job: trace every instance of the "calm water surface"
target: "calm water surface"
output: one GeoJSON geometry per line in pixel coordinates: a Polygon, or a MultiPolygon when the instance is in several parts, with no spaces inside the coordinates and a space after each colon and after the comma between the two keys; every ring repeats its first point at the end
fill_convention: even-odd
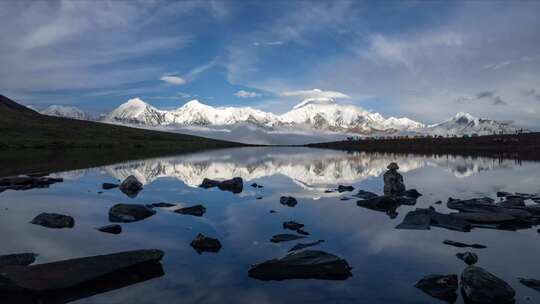
{"type": "MultiPolygon", "coordinates": [[[[540,193],[540,163],[482,158],[408,156],[400,155],[355,153],[299,148],[241,148],[117,164],[109,166],[54,174],[66,180],[49,188],[0,193],[0,253],[39,252],[38,263],[135,249],[152,248],[162,249],[166,254],[162,262],[165,276],[79,300],[75,303],[396,303],[442,303],[412,286],[417,280],[431,273],[460,274],[466,265],[454,255],[465,250],[441,244],[444,239],[485,244],[488,249],[474,250],[480,257],[478,264],[506,281],[517,290],[517,303],[540,303],[540,293],[519,284],[517,277],[540,278],[540,235],[535,228],[517,231],[505,231],[478,229],[466,233],[434,228],[430,230],[399,230],[393,229],[411,209],[428,207],[438,200],[446,201],[448,197],[467,198],[482,196],[495,197],[495,191],[540,193]],[[344,281],[294,280],[264,282],[246,276],[250,265],[274,258],[283,257],[296,242],[269,243],[272,235],[283,233],[282,223],[289,220],[300,221],[311,234],[305,243],[323,238],[326,242],[312,249],[320,249],[344,258],[352,267],[353,276],[344,281]],[[361,189],[382,193],[382,175],[392,160],[400,165],[407,188],[417,188],[423,195],[414,206],[401,206],[393,219],[384,213],[358,207],[355,200],[339,200],[361,189]],[[208,212],[202,217],[176,214],[167,209],[158,209],[156,215],[139,222],[124,224],[122,235],[111,235],[99,232],[94,228],[108,223],[108,208],[117,203],[153,203],[162,201],[176,203],[180,206],[203,204],[208,212]],[[57,230],[29,224],[30,219],[42,212],[56,212],[74,216],[76,223],[74,228],[57,230]],[[144,183],[144,190],[133,200],[115,189],[98,194],[103,182],[115,182],[133,174],[144,183]],[[244,191],[240,194],[197,188],[203,178],[222,179],[238,176],[244,178],[244,191]],[[220,252],[198,254],[189,244],[198,233],[218,238],[224,246],[220,252]],[[300,203],[293,208],[278,204],[281,195],[293,195],[300,203]],[[338,184],[353,185],[356,189],[351,193],[324,193],[328,189],[335,188],[338,184]],[[256,189],[249,186],[253,181],[265,187],[256,189]]],[[[435,207],[438,211],[449,212],[444,203],[435,207]]]]}

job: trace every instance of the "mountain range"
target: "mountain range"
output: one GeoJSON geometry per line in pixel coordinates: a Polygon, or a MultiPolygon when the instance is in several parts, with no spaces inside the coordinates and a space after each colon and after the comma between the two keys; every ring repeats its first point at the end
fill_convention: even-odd
{"type": "MultiPolygon", "coordinates": [[[[339,139],[348,136],[429,135],[458,135],[473,134],[484,135],[505,133],[515,133],[518,129],[510,122],[492,120],[475,117],[467,113],[460,113],[442,122],[434,124],[425,124],[405,117],[399,118],[393,117],[385,118],[378,113],[371,112],[355,105],[339,104],[329,98],[309,98],[303,101],[284,114],[278,115],[249,107],[214,107],[193,99],[175,110],[161,110],[156,108],[139,98],[132,98],[101,118],[103,122],[128,125],[154,129],[163,129],[223,139],[254,143],[274,143],[287,144],[339,139]],[[289,135],[289,140],[284,140],[284,135],[289,135]]],[[[79,119],[87,119],[88,115],[74,107],[51,106],[42,113],[79,119]]]]}

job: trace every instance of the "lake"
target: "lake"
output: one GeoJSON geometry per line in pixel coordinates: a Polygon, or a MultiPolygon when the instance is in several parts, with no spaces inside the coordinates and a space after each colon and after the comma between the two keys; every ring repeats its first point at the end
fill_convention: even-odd
{"type": "MultiPolygon", "coordinates": [[[[540,163],[478,157],[440,156],[347,152],[302,148],[238,148],[128,162],[93,168],[50,174],[65,180],[48,188],[23,191],[8,190],[0,194],[0,254],[38,252],[37,263],[137,249],[156,248],[166,252],[162,262],[163,274],[142,282],[77,300],[73,303],[334,303],[444,303],[413,287],[418,280],[429,274],[461,274],[466,264],[455,257],[457,252],[472,251],[479,255],[479,265],[504,280],[516,289],[516,303],[540,303],[540,292],[519,284],[518,277],[540,278],[540,267],[537,262],[540,251],[540,235],[535,227],[513,231],[474,228],[471,232],[462,232],[433,227],[429,230],[403,230],[395,228],[409,211],[430,206],[443,213],[451,212],[446,206],[448,198],[471,198],[487,196],[497,200],[496,191],[540,193],[540,163]],[[250,265],[285,256],[290,248],[299,242],[311,242],[325,239],[322,244],[309,248],[334,254],[346,260],[351,267],[352,276],[344,280],[299,279],[278,281],[264,281],[248,277],[250,265]],[[357,206],[354,195],[360,189],[382,194],[384,172],[391,161],[398,164],[407,188],[414,188],[423,194],[414,206],[401,206],[391,214],[357,206]],[[201,217],[173,213],[173,208],[156,208],[157,214],[141,221],[122,224],[123,232],[118,235],[107,234],[94,229],[109,223],[108,209],[116,203],[147,203],[171,202],[181,207],[203,204],[208,211],[201,217]],[[50,229],[28,223],[40,212],[52,212],[70,215],[76,220],[72,229],[50,229]],[[282,223],[290,220],[299,221],[310,234],[306,239],[275,244],[269,241],[274,234],[295,232],[283,229],[282,223]],[[116,183],[133,174],[145,187],[135,198],[130,198],[117,189],[101,190],[102,182],[116,183]],[[204,178],[221,180],[242,177],[245,189],[239,194],[213,189],[198,188],[204,178]],[[189,244],[199,233],[219,239],[222,245],[220,252],[198,254],[189,244]],[[462,249],[442,244],[444,240],[484,244],[487,249],[462,249]],[[294,208],[280,204],[280,196],[294,196],[299,202],[294,208]],[[355,186],[352,192],[328,192],[341,184],[355,186]],[[250,187],[252,183],[261,184],[262,188],[250,187]]],[[[456,303],[464,303],[460,295],[456,303]]]]}

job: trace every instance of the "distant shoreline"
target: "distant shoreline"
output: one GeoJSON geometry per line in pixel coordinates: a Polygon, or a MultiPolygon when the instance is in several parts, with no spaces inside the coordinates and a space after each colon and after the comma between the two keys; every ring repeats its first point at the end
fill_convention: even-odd
{"type": "Polygon", "coordinates": [[[333,149],[337,150],[375,152],[408,153],[429,155],[438,154],[445,154],[471,156],[483,156],[497,158],[540,161],[540,132],[515,134],[497,135],[491,135],[472,137],[438,138],[408,138],[386,139],[370,139],[316,143],[305,145],[307,147],[333,149]]]}

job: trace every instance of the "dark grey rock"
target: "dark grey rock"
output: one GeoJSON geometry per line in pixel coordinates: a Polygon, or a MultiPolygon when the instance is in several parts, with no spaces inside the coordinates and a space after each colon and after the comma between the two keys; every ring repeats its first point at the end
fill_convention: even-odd
{"type": "Polygon", "coordinates": [[[55,229],[64,228],[73,228],[75,223],[73,217],[65,215],[54,213],[41,213],[33,219],[30,223],[33,224],[43,226],[49,228],[57,228],[55,229]]]}
{"type": "Polygon", "coordinates": [[[274,243],[284,242],[289,241],[301,239],[305,238],[305,236],[302,236],[290,234],[279,234],[273,236],[270,241],[274,243]]]}
{"type": "Polygon", "coordinates": [[[405,191],[405,187],[402,175],[397,172],[399,168],[396,163],[392,163],[386,168],[390,169],[383,175],[384,187],[384,194],[389,196],[396,195],[401,195],[405,191]]]}
{"type": "Polygon", "coordinates": [[[132,251],[67,260],[30,266],[7,266],[2,268],[2,279],[0,283],[0,290],[5,291],[43,292],[63,290],[76,287],[101,278],[112,273],[138,265],[150,263],[158,263],[162,258],[164,254],[161,250],[138,250],[132,251]]]}
{"type": "Polygon", "coordinates": [[[505,197],[509,195],[511,195],[511,193],[502,191],[500,191],[496,193],[496,196],[499,197],[505,197]]]}
{"type": "Polygon", "coordinates": [[[119,187],[119,184],[107,183],[103,183],[102,185],[102,189],[107,190],[113,189],[119,187]]]}
{"type": "Polygon", "coordinates": [[[524,285],[535,290],[540,291],[540,280],[535,279],[519,278],[518,277],[519,282],[524,285]]]}
{"type": "Polygon", "coordinates": [[[514,303],[515,292],[513,288],[504,281],[480,267],[473,266],[466,267],[461,276],[461,290],[466,301],[470,301],[471,303],[484,304],[499,304],[514,303]]]}
{"type": "Polygon", "coordinates": [[[501,203],[497,204],[503,207],[525,207],[525,199],[519,196],[511,195],[507,196],[506,196],[504,201],[500,202],[501,203]]]}
{"type": "Polygon", "coordinates": [[[276,213],[278,212],[274,210],[270,210],[269,213],[276,213]]]}
{"type": "Polygon", "coordinates": [[[341,193],[342,192],[349,192],[354,190],[354,188],[355,187],[351,186],[338,185],[337,191],[341,193]]]}
{"type": "Polygon", "coordinates": [[[15,254],[1,255],[0,258],[0,267],[11,265],[27,266],[35,262],[35,260],[38,255],[39,254],[31,253],[18,253],[20,254],[15,254]]]}
{"type": "Polygon", "coordinates": [[[457,298],[458,281],[458,277],[454,274],[450,275],[445,275],[433,274],[425,277],[419,280],[414,286],[420,289],[431,296],[438,299],[445,301],[449,303],[454,303],[457,298]]]}
{"type": "Polygon", "coordinates": [[[295,230],[297,231],[296,232],[301,235],[307,236],[311,234],[310,233],[300,228],[295,230]]]}
{"type": "Polygon", "coordinates": [[[95,228],[99,231],[112,234],[119,234],[122,232],[122,228],[120,225],[116,224],[110,224],[112,225],[108,225],[97,228],[95,228]]]}
{"type": "Polygon", "coordinates": [[[200,254],[204,252],[210,252],[217,253],[222,248],[221,244],[218,239],[214,238],[207,237],[200,233],[197,236],[190,244],[196,251],[200,254]]]}
{"type": "Polygon", "coordinates": [[[142,220],[154,215],[156,211],[143,205],[133,204],[116,204],[109,209],[109,222],[134,222],[142,220]]]}
{"type": "Polygon", "coordinates": [[[249,277],[267,281],[271,280],[304,279],[337,280],[344,280],[351,276],[351,268],[345,260],[331,254],[322,251],[304,250],[297,252],[293,252],[280,259],[274,259],[252,266],[248,273],[249,277]]]}
{"type": "Polygon", "coordinates": [[[173,211],[176,213],[190,215],[197,216],[201,216],[206,212],[206,208],[204,206],[200,205],[195,205],[195,206],[180,208],[173,211]]]}
{"type": "Polygon", "coordinates": [[[462,253],[457,253],[456,256],[459,259],[463,261],[468,265],[473,265],[477,263],[478,261],[478,257],[475,253],[469,252],[466,252],[462,253]]]}
{"type": "Polygon", "coordinates": [[[402,195],[406,197],[412,198],[416,198],[415,199],[423,195],[415,189],[410,189],[405,191],[404,191],[402,195]]]}
{"type": "Polygon", "coordinates": [[[286,229],[293,230],[297,230],[304,227],[304,224],[299,223],[294,221],[288,221],[283,223],[283,228],[286,229]]]}
{"type": "Polygon", "coordinates": [[[482,249],[487,248],[487,246],[479,244],[473,243],[475,244],[468,244],[454,241],[448,240],[443,241],[443,245],[444,244],[452,246],[461,248],[465,248],[470,247],[468,248],[482,249]]]}
{"type": "Polygon", "coordinates": [[[436,201],[434,204],[440,205],[441,203],[442,205],[442,201],[440,200],[436,201]]]}
{"type": "Polygon", "coordinates": [[[372,192],[361,190],[359,190],[358,193],[354,194],[353,196],[358,198],[366,200],[371,199],[373,199],[379,197],[378,195],[372,192]]]}
{"type": "Polygon", "coordinates": [[[301,250],[306,248],[318,245],[324,242],[324,240],[317,240],[319,241],[308,243],[299,243],[292,247],[289,251],[289,252],[301,250]]]}
{"type": "Polygon", "coordinates": [[[447,229],[452,230],[464,232],[469,232],[473,226],[463,219],[455,216],[455,213],[447,214],[443,214],[435,211],[431,206],[430,208],[428,208],[431,219],[431,226],[433,226],[447,229]]]}
{"type": "Polygon", "coordinates": [[[8,177],[0,178],[0,193],[6,190],[28,190],[38,188],[47,188],[54,183],[58,183],[63,182],[62,178],[41,177],[23,176],[17,176],[13,177],[8,177]]]}
{"type": "Polygon", "coordinates": [[[130,175],[119,185],[119,189],[130,198],[135,198],[138,194],[143,189],[143,185],[134,175],[130,175]]]}
{"type": "Polygon", "coordinates": [[[250,186],[254,188],[257,188],[258,186],[258,184],[256,183],[252,183],[250,186]]]}
{"type": "Polygon", "coordinates": [[[349,197],[343,197],[339,199],[342,201],[347,201],[353,199],[349,197]]]}
{"type": "Polygon", "coordinates": [[[228,191],[237,194],[237,193],[241,193],[243,190],[243,182],[242,178],[238,177],[235,177],[235,178],[227,180],[221,181],[212,180],[207,178],[204,178],[202,183],[199,187],[207,189],[210,188],[217,187],[221,190],[224,191],[228,191]]]}
{"type": "Polygon", "coordinates": [[[154,208],[167,208],[176,206],[176,204],[163,202],[158,202],[160,203],[153,203],[149,205],[149,207],[154,208]]]}
{"type": "Polygon", "coordinates": [[[285,205],[291,207],[297,206],[298,202],[294,197],[290,196],[283,196],[281,197],[280,198],[280,204],[285,205]]]}
{"type": "Polygon", "coordinates": [[[416,209],[418,210],[411,211],[405,216],[402,222],[395,227],[397,229],[407,229],[422,230],[426,230],[430,229],[431,222],[431,218],[429,212],[425,209],[416,209]]]}
{"type": "Polygon", "coordinates": [[[199,187],[207,189],[210,188],[217,187],[220,183],[219,181],[213,180],[206,178],[204,178],[203,181],[199,187]]]}
{"type": "Polygon", "coordinates": [[[394,218],[398,216],[397,209],[399,205],[395,198],[388,196],[378,196],[378,197],[370,199],[361,200],[357,201],[357,206],[363,207],[369,209],[386,213],[390,218],[394,218]]]}
{"type": "Polygon", "coordinates": [[[259,200],[263,199],[263,197],[261,196],[257,196],[256,199],[259,200]]]}

